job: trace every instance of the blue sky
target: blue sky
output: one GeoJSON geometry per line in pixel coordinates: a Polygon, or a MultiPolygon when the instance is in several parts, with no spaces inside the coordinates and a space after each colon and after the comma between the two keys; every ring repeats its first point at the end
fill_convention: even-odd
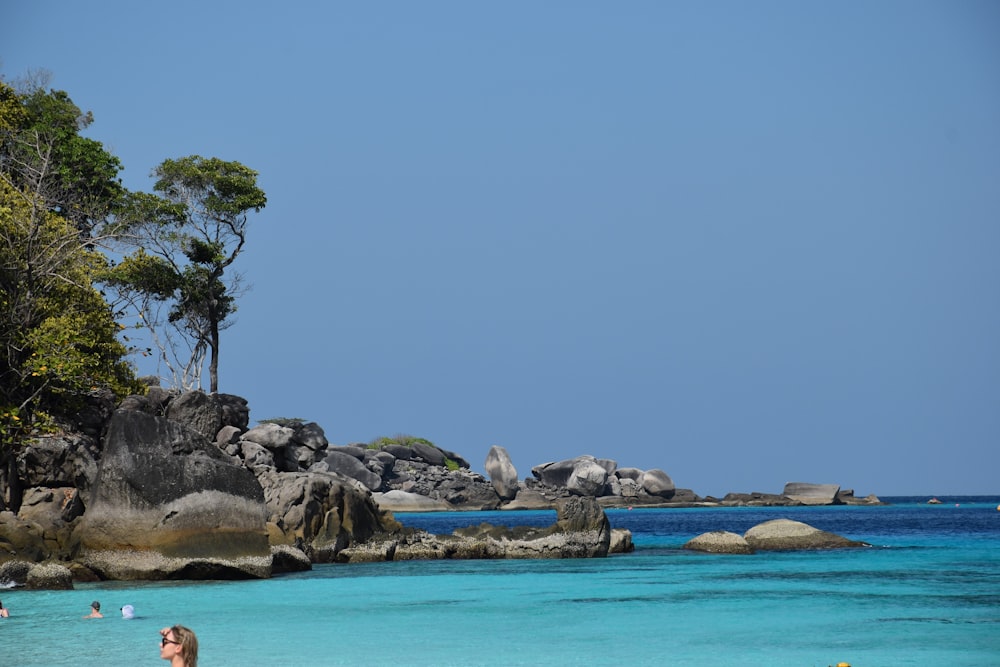
{"type": "Polygon", "coordinates": [[[988,1],[758,2],[286,2],[137,2],[66,3],[6,0],[0,25],[0,73],[8,80],[40,67],[96,118],[88,133],[122,158],[126,187],[151,190],[150,171],[164,159],[196,154],[240,161],[258,171],[270,204],[251,221],[249,243],[238,265],[254,288],[240,302],[236,324],[222,334],[220,389],[249,399],[252,420],[283,416],[317,421],[335,445],[407,432],[464,455],[480,471],[490,445],[506,446],[521,477],[543,462],[587,454],[615,459],[622,466],[664,469],[678,485],[704,495],[740,491],[780,492],[787,481],[836,483],[862,494],[1000,493],[1000,4],[988,1]]]}

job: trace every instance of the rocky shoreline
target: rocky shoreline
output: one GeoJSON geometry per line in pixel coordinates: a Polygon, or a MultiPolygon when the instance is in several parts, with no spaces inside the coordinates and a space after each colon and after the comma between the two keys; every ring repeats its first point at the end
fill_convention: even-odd
{"type": "Polygon", "coordinates": [[[538,465],[521,481],[505,449],[493,446],[484,462],[489,478],[472,471],[464,457],[415,437],[382,438],[370,444],[331,445],[318,423],[282,419],[250,427],[247,401],[235,395],[169,391],[153,386],[146,395],[129,397],[116,407],[107,396],[95,395],[77,422],[59,433],[33,438],[16,455],[16,471],[0,478],[0,579],[40,588],[71,588],[73,580],[258,578],[311,567],[312,563],[455,558],[554,558],[598,557],[632,550],[630,533],[611,530],[603,510],[612,507],[670,507],[879,503],[873,496],[861,500],[835,485],[788,484],[782,494],[729,494],[720,500],[677,488],[665,471],[619,467],[615,461],[586,456],[538,465]],[[392,512],[481,510],[556,509],[557,522],[546,529],[509,529],[485,525],[440,537],[402,527],[392,512]]]}

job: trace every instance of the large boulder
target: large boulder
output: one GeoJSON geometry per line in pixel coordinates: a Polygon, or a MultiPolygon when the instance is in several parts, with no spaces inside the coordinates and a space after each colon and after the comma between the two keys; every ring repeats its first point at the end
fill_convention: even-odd
{"type": "Polygon", "coordinates": [[[33,521],[27,520],[9,511],[1,511],[0,516],[0,562],[9,561],[22,561],[39,562],[50,556],[49,550],[45,542],[43,526],[33,521]]]}
{"type": "Polygon", "coordinates": [[[214,441],[216,435],[223,425],[223,406],[217,396],[208,394],[201,391],[188,391],[180,395],[171,401],[167,407],[166,416],[170,419],[180,423],[201,434],[210,441],[214,441]]]}
{"type": "Polygon", "coordinates": [[[314,422],[297,425],[294,429],[291,440],[286,448],[285,460],[297,464],[294,468],[289,465],[289,470],[307,470],[315,463],[323,459],[329,443],[322,428],[314,422]]]}
{"type": "Polygon", "coordinates": [[[266,498],[268,529],[273,544],[297,544],[315,562],[332,562],[340,550],[364,542],[376,534],[399,528],[395,520],[376,505],[370,493],[357,481],[332,473],[314,472],[280,473],[272,469],[260,468],[257,473],[266,498]]]}
{"type": "Polygon", "coordinates": [[[506,449],[499,446],[491,446],[485,461],[485,469],[491,481],[492,486],[501,500],[508,501],[513,500],[519,491],[518,474],[506,449]]]}
{"type": "Polygon", "coordinates": [[[785,519],[775,519],[758,524],[748,530],[743,536],[751,547],[757,550],[808,550],[858,547],[871,546],[866,543],[849,539],[829,532],[823,531],[801,522],[785,519]]]}
{"type": "Polygon", "coordinates": [[[378,474],[367,468],[362,461],[348,453],[341,451],[337,448],[327,450],[325,458],[310,468],[312,470],[335,472],[358,481],[371,491],[379,491],[382,486],[382,479],[378,474]]]}
{"type": "Polygon", "coordinates": [[[574,468],[566,483],[567,490],[574,495],[595,497],[602,494],[609,478],[607,469],[596,461],[581,460],[574,468]]]}
{"type": "Polygon", "coordinates": [[[696,536],[683,545],[684,549],[711,553],[734,554],[753,554],[754,550],[742,535],[726,531],[714,531],[696,536]]]}
{"type": "Polygon", "coordinates": [[[668,499],[674,496],[675,490],[675,486],[672,480],[663,470],[657,469],[651,469],[644,472],[641,479],[641,484],[644,491],[651,496],[656,496],[668,499]]]}
{"type": "Polygon", "coordinates": [[[31,566],[27,573],[25,584],[26,588],[37,590],[73,590],[73,579],[71,571],[64,565],[57,563],[46,562],[48,563],[35,564],[31,566]]]}
{"type": "Polygon", "coordinates": [[[81,554],[78,561],[108,579],[218,578],[269,577],[271,557],[265,522],[267,515],[263,491],[252,473],[216,447],[202,431],[196,431],[172,420],[135,411],[117,411],[110,422],[93,495],[79,527],[81,554]]]}
{"type": "Polygon", "coordinates": [[[288,459],[287,452],[294,436],[294,429],[289,427],[266,421],[255,426],[242,435],[242,442],[250,442],[262,446],[271,453],[273,464],[278,470],[288,472],[296,472],[301,469],[297,461],[288,459]]]}
{"type": "Polygon", "coordinates": [[[788,482],[784,488],[783,495],[793,501],[808,505],[823,505],[842,504],[838,497],[840,490],[839,485],[831,484],[817,484],[797,482],[788,482]]]}
{"type": "Polygon", "coordinates": [[[228,394],[217,394],[216,399],[221,408],[221,420],[222,426],[230,426],[243,431],[247,430],[249,422],[249,410],[248,401],[244,398],[236,395],[228,394]]]}
{"type": "Polygon", "coordinates": [[[77,433],[67,433],[30,439],[17,455],[16,463],[20,480],[25,487],[75,487],[85,493],[89,493],[97,473],[97,461],[100,456],[99,444],[97,438],[77,433]]]}
{"type": "Polygon", "coordinates": [[[613,474],[617,466],[615,462],[609,459],[598,459],[589,455],[584,455],[572,459],[542,464],[532,468],[532,475],[544,485],[554,488],[566,488],[573,494],[591,496],[598,495],[603,491],[609,474],[613,474]]]}

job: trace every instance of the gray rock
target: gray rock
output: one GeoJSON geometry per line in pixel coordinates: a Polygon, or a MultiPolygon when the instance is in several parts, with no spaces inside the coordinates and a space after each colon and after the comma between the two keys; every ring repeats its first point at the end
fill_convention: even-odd
{"type": "Polygon", "coordinates": [[[297,426],[293,431],[292,441],[301,445],[315,452],[320,452],[324,450],[328,447],[329,443],[322,428],[314,422],[310,422],[297,426]]]}
{"type": "Polygon", "coordinates": [[[434,446],[421,442],[414,442],[411,446],[412,453],[427,463],[438,466],[445,466],[445,454],[441,450],[434,446]]]}
{"type": "Polygon", "coordinates": [[[366,457],[366,452],[370,451],[374,452],[376,450],[366,450],[366,449],[356,445],[344,445],[346,446],[331,447],[327,449],[327,452],[338,452],[350,456],[351,456],[363,462],[366,457]]]}
{"type": "Polygon", "coordinates": [[[249,423],[249,409],[247,400],[242,397],[230,394],[217,394],[215,397],[221,409],[221,418],[223,426],[231,426],[237,428],[242,432],[247,430],[249,423]]]}
{"type": "Polygon", "coordinates": [[[253,442],[262,446],[273,452],[285,449],[291,441],[294,434],[293,429],[270,422],[266,422],[257,425],[243,434],[242,440],[253,442]]]}
{"type": "Polygon", "coordinates": [[[807,505],[823,505],[840,504],[838,497],[840,489],[839,485],[831,484],[816,484],[797,482],[788,482],[784,488],[783,495],[794,501],[807,505]]]}
{"type": "Polygon", "coordinates": [[[546,497],[543,493],[536,489],[521,488],[516,498],[503,506],[502,509],[507,510],[528,510],[551,509],[555,507],[555,498],[546,497]]]}
{"type": "Polygon", "coordinates": [[[37,522],[26,520],[8,511],[1,511],[0,516],[0,561],[15,560],[22,561],[39,562],[50,556],[50,549],[45,543],[43,527],[37,522]]]}
{"type": "Polygon", "coordinates": [[[578,462],[574,467],[572,472],[565,485],[571,494],[594,497],[601,495],[606,485],[608,474],[606,467],[600,464],[595,460],[584,460],[578,462]]]}
{"type": "Polygon", "coordinates": [[[332,473],[311,472],[283,473],[272,470],[260,469],[257,476],[263,488],[268,512],[268,528],[272,544],[299,544],[313,562],[331,562],[340,550],[366,541],[374,535],[399,527],[390,516],[385,516],[374,502],[370,493],[357,481],[332,473]]]}
{"type": "Polygon", "coordinates": [[[552,487],[565,487],[576,466],[578,459],[569,459],[564,461],[550,462],[540,464],[532,468],[531,472],[534,478],[546,485],[552,487]]]}
{"type": "Polygon", "coordinates": [[[636,498],[642,490],[641,482],[630,478],[619,478],[620,486],[620,495],[624,498],[636,498]]]}
{"type": "Polygon", "coordinates": [[[714,531],[696,536],[683,545],[684,549],[713,553],[732,554],[753,554],[754,550],[743,536],[727,531],[714,531]]]}
{"type": "Polygon", "coordinates": [[[270,450],[261,445],[251,441],[245,440],[240,442],[240,456],[247,467],[253,469],[259,466],[270,468],[276,468],[275,464],[274,457],[270,450]]]}
{"type": "Polygon", "coordinates": [[[594,498],[573,497],[560,500],[557,506],[557,522],[548,528],[531,528],[523,527],[512,529],[485,524],[461,530],[450,536],[436,536],[420,531],[397,534],[340,552],[338,562],[367,562],[385,560],[462,559],[496,559],[571,558],[602,557],[608,554],[611,542],[611,530],[606,516],[594,498]]]}
{"type": "Polygon", "coordinates": [[[200,433],[174,421],[137,412],[117,411],[110,423],[94,492],[79,526],[81,549],[80,562],[104,577],[114,579],[269,577],[271,559],[265,523],[266,510],[262,488],[250,471],[236,464],[200,433]]]}
{"type": "Polygon", "coordinates": [[[230,425],[224,425],[216,435],[215,440],[216,445],[224,449],[228,445],[237,443],[241,438],[242,432],[240,428],[230,425]]]}
{"type": "Polygon", "coordinates": [[[784,519],[777,519],[758,524],[747,531],[744,536],[748,544],[756,550],[797,550],[843,548],[871,546],[863,542],[856,541],[831,533],[820,530],[801,522],[784,519]]]}
{"type": "Polygon", "coordinates": [[[312,564],[307,555],[301,550],[293,546],[281,544],[283,545],[275,545],[271,547],[272,557],[272,574],[286,573],[308,571],[312,569],[312,564]]]}
{"type": "Polygon", "coordinates": [[[26,581],[28,572],[34,563],[23,560],[7,560],[5,561],[0,561],[0,584],[5,586],[14,585],[24,585],[26,581]]]}
{"type": "Polygon", "coordinates": [[[169,403],[166,414],[169,419],[178,422],[199,433],[209,440],[213,440],[223,425],[223,408],[218,398],[200,391],[189,391],[182,394],[169,403]]]}
{"type": "Polygon", "coordinates": [[[518,492],[518,475],[506,449],[499,446],[491,446],[485,461],[485,469],[490,478],[492,486],[501,500],[508,501],[514,499],[518,492]]]}
{"type": "Polygon", "coordinates": [[[617,468],[614,474],[620,479],[628,479],[640,482],[645,471],[633,467],[617,468]]]}
{"type": "Polygon", "coordinates": [[[432,499],[424,495],[412,493],[394,489],[383,493],[373,493],[373,499],[381,509],[395,512],[454,511],[455,507],[445,501],[432,499]]]}
{"type": "Polygon", "coordinates": [[[160,416],[165,416],[167,408],[170,402],[179,395],[180,391],[164,389],[158,386],[150,386],[147,391],[146,397],[155,415],[160,416]]]}
{"type": "Polygon", "coordinates": [[[338,449],[327,450],[326,456],[322,460],[328,470],[357,480],[371,491],[379,491],[382,486],[382,478],[366,467],[363,462],[349,454],[342,452],[338,449]]]}
{"type": "Polygon", "coordinates": [[[635,548],[632,538],[632,532],[626,529],[612,529],[608,553],[611,554],[620,554],[633,552],[635,548]]]}
{"type": "Polygon", "coordinates": [[[16,461],[19,476],[24,487],[59,487],[72,486],[89,494],[97,474],[97,460],[101,454],[97,439],[85,435],[68,433],[64,434],[30,439],[18,453],[16,461]]]}
{"type": "Polygon", "coordinates": [[[27,574],[25,584],[26,588],[36,590],[73,590],[72,572],[63,565],[55,563],[42,563],[31,566],[27,574]]]}
{"type": "Polygon", "coordinates": [[[381,450],[389,453],[399,460],[412,460],[413,452],[409,446],[395,444],[382,445],[381,450]]]}
{"type": "Polygon", "coordinates": [[[471,467],[468,461],[458,454],[449,450],[441,449],[442,453],[444,454],[446,458],[451,460],[455,462],[458,466],[460,468],[470,469],[471,467]]]}
{"type": "Polygon", "coordinates": [[[645,472],[642,477],[642,487],[644,491],[650,495],[666,498],[671,498],[674,494],[675,490],[675,486],[672,480],[664,471],[657,469],[650,469],[645,472]]]}
{"type": "Polygon", "coordinates": [[[143,412],[150,414],[156,414],[156,410],[151,404],[148,397],[144,395],[131,395],[124,398],[119,405],[117,409],[127,410],[131,410],[143,412]]]}

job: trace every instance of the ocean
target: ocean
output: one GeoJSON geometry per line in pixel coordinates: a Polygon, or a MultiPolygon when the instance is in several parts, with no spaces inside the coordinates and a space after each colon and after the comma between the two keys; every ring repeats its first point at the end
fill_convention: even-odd
{"type": "MultiPolygon", "coordinates": [[[[928,505],[924,497],[884,498],[892,505],[875,507],[712,508],[608,510],[611,525],[632,530],[636,552],[602,559],[529,561],[438,561],[316,566],[312,571],[260,581],[77,584],[75,591],[0,590],[0,598],[12,617],[0,620],[0,667],[159,665],[159,628],[179,622],[196,630],[201,643],[199,666],[285,665],[448,666],[574,665],[825,666],[846,662],[853,667],[981,667],[1000,663],[1000,497],[940,497],[941,505],[928,505]],[[814,552],[759,553],[751,556],[715,555],[683,551],[682,544],[699,533],[726,529],[740,534],[758,522],[786,517],[874,545],[870,548],[814,552]],[[82,619],[94,598],[101,601],[106,619],[82,619]],[[126,603],[135,606],[136,618],[124,621],[117,610],[126,603]]],[[[398,514],[402,523],[441,532],[478,522],[548,525],[555,519],[553,511],[398,514]]]]}

